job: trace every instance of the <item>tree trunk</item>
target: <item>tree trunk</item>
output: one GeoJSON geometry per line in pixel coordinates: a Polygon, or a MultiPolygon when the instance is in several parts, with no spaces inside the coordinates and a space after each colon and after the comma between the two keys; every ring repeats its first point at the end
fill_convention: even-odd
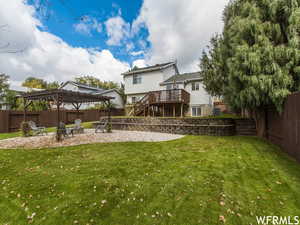
{"type": "Polygon", "coordinates": [[[263,138],[267,138],[267,124],[266,109],[260,109],[262,108],[258,109],[257,109],[252,112],[254,120],[255,120],[256,126],[257,136],[263,138]]]}

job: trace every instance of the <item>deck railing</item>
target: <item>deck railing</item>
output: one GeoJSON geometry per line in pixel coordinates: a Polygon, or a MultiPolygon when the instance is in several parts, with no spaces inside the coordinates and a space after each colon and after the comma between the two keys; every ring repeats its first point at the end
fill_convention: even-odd
{"type": "Polygon", "coordinates": [[[173,89],[171,90],[165,90],[149,92],[149,104],[168,103],[181,103],[188,104],[190,101],[190,94],[184,90],[182,89],[173,89]]]}
{"type": "Polygon", "coordinates": [[[134,110],[135,114],[139,113],[144,109],[146,105],[158,104],[177,103],[189,104],[190,100],[190,94],[183,89],[171,89],[173,90],[168,90],[154,91],[150,92],[134,105],[134,110]]]}

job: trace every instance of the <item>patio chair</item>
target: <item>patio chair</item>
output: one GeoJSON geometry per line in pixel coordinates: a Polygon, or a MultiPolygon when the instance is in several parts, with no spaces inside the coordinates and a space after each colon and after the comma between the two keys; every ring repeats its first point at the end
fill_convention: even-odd
{"type": "Polygon", "coordinates": [[[72,136],[74,135],[73,128],[67,128],[65,124],[62,122],[60,122],[59,125],[59,129],[61,132],[61,134],[65,137],[69,137],[70,133],[72,136]]]}
{"type": "Polygon", "coordinates": [[[95,133],[97,133],[101,131],[102,131],[103,134],[106,130],[107,131],[108,122],[106,119],[105,121],[102,119],[100,119],[99,123],[96,127],[95,129],[95,133]]]}
{"type": "Polygon", "coordinates": [[[47,134],[46,129],[45,127],[38,127],[34,121],[29,121],[28,123],[30,127],[30,128],[33,132],[33,135],[46,134],[47,134]]]}
{"type": "Polygon", "coordinates": [[[81,119],[76,119],[74,122],[74,126],[72,127],[73,131],[73,132],[80,133],[84,133],[84,129],[81,125],[81,121],[82,123],[81,119]]]}

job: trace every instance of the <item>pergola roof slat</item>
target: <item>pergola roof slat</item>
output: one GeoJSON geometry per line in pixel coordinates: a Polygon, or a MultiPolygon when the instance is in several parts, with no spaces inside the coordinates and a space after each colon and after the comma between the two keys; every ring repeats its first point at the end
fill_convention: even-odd
{"type": "Polygon", "coordinates": [[[61,102],[68,103],[82,103],[103,102],[108,101],[115,98],[111,97],[99,95],[89,94],[88,93],[76,92],[67,90],[59,89],[52,89],[54,90],[49,90],[34,92],[26,93],[22,94],[22,97],[27,100],[38,100],[51,101],[55,101],[58,97],[61,102]]]}

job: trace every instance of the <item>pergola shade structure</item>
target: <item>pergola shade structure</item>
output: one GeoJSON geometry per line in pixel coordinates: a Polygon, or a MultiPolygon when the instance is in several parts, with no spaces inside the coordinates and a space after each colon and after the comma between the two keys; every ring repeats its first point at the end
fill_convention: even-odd
{"type": "Polygon", "coordinates": [[[24,101],[24,121],[26,121],[26,113],[27,109],[33,101],[42,101],[53,102],[56,104],[57,116],[57,127],[59,127],[60,117],[60,107],[62,103],[65,103],[72,104],[78,112],[82,103],[93,103],[102,102],[107,104],[108,106],[108,119],[110,123],[110,100],[115,98],[111,97],[98,95],[72,91],[60,89],[52,89],[54,90],[50,90],[40,91],[21,94],[24,101]]]}

